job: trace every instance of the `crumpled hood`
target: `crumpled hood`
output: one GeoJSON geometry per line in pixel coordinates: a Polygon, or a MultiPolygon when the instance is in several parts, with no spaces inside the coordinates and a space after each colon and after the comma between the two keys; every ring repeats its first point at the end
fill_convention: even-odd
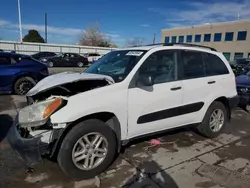
{"type": "Polygon", "coordinates": [[[250,86],[250,76],[244,75],[240,75],[242,76],[238,76],[236,79],[237,85],[250,86]]]}
{"type": "Polygon", "coordinates": [[[66,72],[62,72],[64,73],[55,74],[47,77],[42,80],[35,85],[26,95],[27,96],[31,96],[35,95],[40,92],[63,84],[74,82],[81,80],[106,80],[109,84],[113,84],[114,82],[114,80],[109,76],[97,74],[83,73],[66,72]]]}

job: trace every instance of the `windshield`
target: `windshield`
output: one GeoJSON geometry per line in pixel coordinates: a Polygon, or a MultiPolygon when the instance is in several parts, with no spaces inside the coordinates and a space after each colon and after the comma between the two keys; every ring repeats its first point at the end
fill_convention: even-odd
{"type": "Polygon", "coordinates": [[[84,71],[87,73],[101,74],[111,76],[114,80],[115,82],[119,82],[125,79],[126,77],[146,52],[147,51],[137,50],[123,50],[119,51],[114,51],[107,54],[97,61],[91,66],[87,69],[84,71]]]}

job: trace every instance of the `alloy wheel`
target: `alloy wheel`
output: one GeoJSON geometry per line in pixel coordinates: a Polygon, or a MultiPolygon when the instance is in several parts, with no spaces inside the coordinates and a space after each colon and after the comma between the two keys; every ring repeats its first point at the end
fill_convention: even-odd
{"type": "Polygon", "coordinates": [[[225,119],[224,113],[221,109],[218,109],[214,110],[210,117],[209,123],[210,129],[214,132],[219,132],[221,129],[224,123],[225,119]]]}
{"type": "Polygon", "coordinates": [[[82,170],[90,170],[95,168],[98,166],[103,162],[107,155],[108,151],[108,143],[106,138],[101,134],[96,132],[92,132],[85,135],[80,138],[75,144],[72,151],[72,159],[75,166],[82,170]]]}

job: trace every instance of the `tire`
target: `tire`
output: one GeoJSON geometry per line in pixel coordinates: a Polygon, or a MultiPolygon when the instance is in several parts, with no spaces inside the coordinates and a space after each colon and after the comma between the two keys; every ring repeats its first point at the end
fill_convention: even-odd
{"type": "Polygon", "coordinates": [[[54,65],[52,61],[49,61],[48,64],[49,67],[53,67],[54,65]]]}
{"type": "Polygon", "coordinates": [[[197,128],[198,131],[204,136],[210,138],[214,138],[218,136],[223,130],[224,129],[226,124],[228,120],[228,116],[226,108],[224,104],[220,102],[216,101],[214,101],[210,106],[208,109],[202,122],[197,128]],[[222,119],[221,117],[220,125],[218,129],[217,131],[215,127],[210,127],[210,120],[214,119],[212,117],[213,113],[215,113],[219,111],[223,113],[223,117],[222,119]],[[223,123],[221,122],[223,118],[223,121],[223,123]]]}
{"type": "MultiPolygon", "coordinates": [[[[90,119],[92,120],[87,120],[80,123],[74,126],[66,136],[63,141],[57,157],[59,165],[64,172],[69,176],[74,179],[79,180],[86,179],[94,177],[104,171],[112,163],[117,152],[117,142],[115,134],[112,129],[108,127],[105,123],[99,120],[95,119],[90,119]],[[99,134],[103,136],[106,140],[108,144],[106,152],[106,156],[100,164],[94,168],[90,169],[80,169],[80,167],[84,168],[84,166],[82,165],[77,166],[73,160],[73,151],[78,147],[82,145],[80,144],[78,145],[76,144],[82,137],[92,133],[95,134],[99,134]]],[[[82,148],[77,152],[83,151],[87,151],[82,148]]],[[[83,164],[85,161],[87,159],[82,159],[83,161],[80,160],[83,164]]],[[[85,147],[87,142],[84,140],[85,147]]],[[[84,154],[85,158],[88,154],[84,154]]],[[[90,149],[86,152],[90,152],[90,149]]],[[[105,143],[105,141],[102,142],[105,143]]]]}
{"type": "Polygon", "coordinates": [[[36,83],[34,79],[30,77],[29,77],[25,76],[27,77],[22,77],[17,80],[14,85],[14,90],[15,94],[20,95],[25,95],[30,89],[34,87],[36,83]]]}
{"type": "Polygon", "coordinates": [[[83,67],[84,64],[82,62],[78,62],[77,66],[78,64],[78,67],[83,67]]]}

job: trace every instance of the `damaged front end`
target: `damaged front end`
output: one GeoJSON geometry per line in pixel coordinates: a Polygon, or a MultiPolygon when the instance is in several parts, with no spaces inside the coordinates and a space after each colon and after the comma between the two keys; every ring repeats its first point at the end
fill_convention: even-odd
{"type": "Polygon", "coordinates": [[[65,126],[61,127],[56,124],[52,124],[49,117],[67,105],[68,97],[80,93],[100,87],[103,87],[114,83],[111,77],[100,75],[81,73],[62,73],[60,74],[50,76],[41,81],[27,93],[28,106],[20,110],[10,130],[7,138],[11,146],[24,160],[28,166],[30,166],[42,160],[43,155],[51,157],[54,151],[60,137],[66,126],[67,122],[65,122],[65,126]]]}
{"type": "Polygon", "coordinates": [[[30,166],[40,161],[42,156],[50,155],[53,147],[54,131],[53,126],[50,121],[50,116],[58,110],[63,107],[67,104],[67,100],[58,97],[56,98],[51,98],[46,100],[26,107],[20,110],[12,126],[9,131],[7,138],[11,146],[24,160],[28,166],[30,166]]]}
{"type": "Polygon", "coordinates": [[[110,85],[114,83],[114,81],[111,77],[104,75],[93,74],[85,73],[78,73],[64,72],[66,73],[55,74],[57,75],[52,75],[46,78],[41,81],[26,94],[28,104],[31,104],[35,102],[44,100],[52,96],[61,96],[68,97],[84,92],[94,89],[110,85]]]}

